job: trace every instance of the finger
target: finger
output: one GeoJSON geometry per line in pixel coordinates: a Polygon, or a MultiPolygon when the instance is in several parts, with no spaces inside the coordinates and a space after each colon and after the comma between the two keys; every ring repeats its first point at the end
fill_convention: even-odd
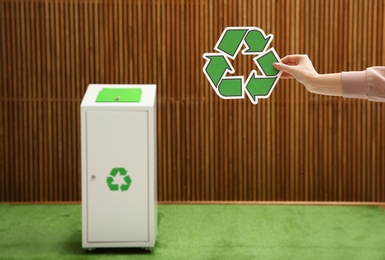
{"type": "Polygon", "coordinates": [[[299,59],[298,56],[299,55],[288,55],[281,59],[281,62],[285,64],[297,64],[299,59]]]}
{"type": "Polygon", "coordinates": [[[278,62],[274,62],[273,65],[276,69],[280,70],[284,70],[287,66],[291,66],[283,63],[278,62]]]}
{"type": "Polygon", "coordinates": [[[288,55],[281,59],[281,62],[285,64],[293,65],[297,65],[301,60],[307,57],[307,55],[303,54],[295,54],[293,55],[288,55]]]}
{"type": "Polygon", "coordinates": [[[281,74],[280,78],[283,79],[293,79],[294,78],[291,74],[287,73],[285,73],[285,72],[281,74]]]}
{"type": "Polygon", "coordinates": [[[284,71],[283,68],[282,64],[280,63],[273,63],[273,66],[277,69],[282,71],[282,73],[280,77],[284,79],[293,78],[295,78],[289,73],[284,71]]]}
{"type": "Polygon", "coordinates": [[[283,68],[282,63],[275,62],[272,64],[274,68],[278,70],[282,70],[283,68]]]}
{"type": "Polygon", "coordinates": [[[294,70],[293,66],[288,65],[281,63],[273,63],[273,66],[277,69],[282,71],[287,72],[291,75],[294,70]]]}

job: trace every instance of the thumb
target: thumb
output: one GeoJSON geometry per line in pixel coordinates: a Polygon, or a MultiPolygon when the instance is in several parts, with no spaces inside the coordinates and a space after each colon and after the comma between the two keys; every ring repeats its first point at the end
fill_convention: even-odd
{"type": "Polygon", "coordinates": [[[293,66],[289,66],[285,64],[276,62],[272,64],[274,65],[273,66],[278,70],[279,70],[290,73],[290,74],[295,71],[295,67],[294,69],[293,66]]]}

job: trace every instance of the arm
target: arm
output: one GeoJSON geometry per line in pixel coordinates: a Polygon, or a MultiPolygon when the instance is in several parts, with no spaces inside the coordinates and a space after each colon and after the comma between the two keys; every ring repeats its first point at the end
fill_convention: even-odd
{"type": "Polygon", "coordinates": [[[319,94],[337,96],[341,96],[351,98],[357,98],[368,99],[371,101],[378,101],[385,102],[385,67],[371,67],[363,71],[346,72],[330,74],[318,74],[314,68],[310,60],[307,55],[290,55],[285,57],[280,61],[283,63],[275,63],[273,64],[276,69],[284,71],[281,77],[285,79],[294,78],[304,85],[309,92],[319,94]]]}

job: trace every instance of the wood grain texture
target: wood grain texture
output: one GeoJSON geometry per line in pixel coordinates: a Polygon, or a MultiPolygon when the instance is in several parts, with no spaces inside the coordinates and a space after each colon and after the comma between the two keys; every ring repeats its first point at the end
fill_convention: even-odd
{"type": "MultiPolygon", "coordinates": [[[[55,202],[80,200],[80,103],[89,83],[157,84],[158,124],[158,200],[164,201],[252,201],[385,202],[385,104],[359,100],[320,96],[309,93],[295,81],[280,81],[269,99],[261,99],[256,106],[248,100],[222,100],[215,94],[202,72],[205,61],[202,54],[212,51],[225,26],[257,26],[274,35],[272,45],[281,57],[294,53],[308,53],[319,73],[326,73],[364,69],[371,66],[385,65],[385,0],[344,0],[338,1],[276,0],[272,1],[220,0],[140,0],[136,1],[114,0],[27,0],[0,0],[0,202],[55,202]]],[[[233,62],[237,75],[247,76],[256,65],[247,57],[239,55],[233,62]]]]}

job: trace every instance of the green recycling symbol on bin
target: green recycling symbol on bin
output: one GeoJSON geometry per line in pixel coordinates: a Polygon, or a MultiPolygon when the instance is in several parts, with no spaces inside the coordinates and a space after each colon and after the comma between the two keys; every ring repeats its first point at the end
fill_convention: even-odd
{"type": "Polygon", "coordinates": [[[281,61],[274,48],[267,49],[273,38],[273,34],[265,35],[264,31],[257,27],[226,27],[214,48],[219,53],[206,53],[202,56],[207,61],[203,68],[203,71],[217,95],[224,99],[243,99],[245,91],[253,104],[258,104],[258,98],[268,98],[272,92],[282,73],[274,68],[272,63],[281,61]],[[252,70],[245,82],[243,76],[226,76],[227,72],[234,74],[235,71],[228,58],[234,60],[242,46],[245,46],[242,52],[243,55],[253,55],[257,56],[253,60],[256,64],[260,72],[260,75],[256,70],[252,70]]]}
{"type": "Polygon", "coordinates": [[[128,190],[131,184],[131,179],[129,175],[127,175],[127,170],[124,168],[118,167],[112,169],[106,181],[108,186],[111,191],[118,191],[119,189],[123,192],[128,190]],[[120,186],[116,179],[119,177],[121,177],[120,186]]]}

